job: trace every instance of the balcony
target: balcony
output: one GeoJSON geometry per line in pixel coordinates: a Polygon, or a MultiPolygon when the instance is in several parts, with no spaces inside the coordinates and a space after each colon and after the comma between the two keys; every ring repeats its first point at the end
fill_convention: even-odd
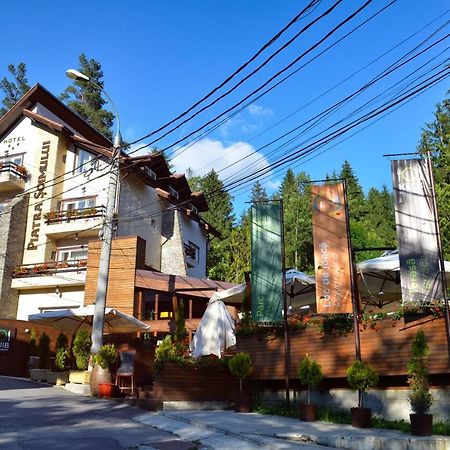
{"type": "Polygon", "coordinates": [[[106,208],[103,206],[92,207],[79,209],[71,209],[59,211],[51,211],[44,214],[45,223],[47,224],[46,231],[47,237],[56,238],[72,233],[82,232],[84,236],[96,236],[103,225],[103,219],[106,213],[106,208]]]}
{"type": "Polygon", "coordinates": [[[26,264],[14,266],[12,270],[12,276],[13,278],[11,286],[14,289],[26,290],[33,289],[37,289],[52,286],[84,286],[85,278],[87,259],[81,259],[79,260],[57,261],[52,261],[34,264],[26,264]]]}
{"type": "Polygon", "coordinates": [[[27,170],[23,165],[19,165],[13,162],[0,162],[0,192],[16,191],[20,190],[24,190],[27,179],[29,175],[27,170]]]}

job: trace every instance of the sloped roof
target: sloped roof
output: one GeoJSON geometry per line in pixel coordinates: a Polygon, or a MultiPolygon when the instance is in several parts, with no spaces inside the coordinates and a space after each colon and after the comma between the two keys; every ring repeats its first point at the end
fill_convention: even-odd
{"type": "Polygon", "coordinates": [[[36,83],[4,116],[0,117],[0,136],[6,134],[16,123],[22,116],[25,110],[30,110],[38,103],[42,105],[79,133],[81,136],[95,144],[108,148],[112,146],[111,141],[101,134],[79,115],[68,107],[60,100],[41,85],[36,83]]]}

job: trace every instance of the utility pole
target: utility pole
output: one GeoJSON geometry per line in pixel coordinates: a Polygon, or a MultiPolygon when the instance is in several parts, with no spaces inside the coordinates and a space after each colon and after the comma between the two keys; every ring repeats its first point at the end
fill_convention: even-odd
{"type": "Polygon", "coordinates": [[[110,175],[107,193],[107,198],[106,213],[103,225],[101,240],[101,247],[99,259],[98,279],[92,328],[92,342],[91,353],[97,354],[103,342],[103,333],[108,282],[109,275],[110,261],[116,205],[119,188],[119,172],[122,141],[120,133],[120,122],[117,110],[113,101],[106,91],[89,77],[74,69],[69,69],[66,73],[69,78],[90,83],[104,93],[114,109],[117,123],[117,127],[112,150],[110,175]]]}

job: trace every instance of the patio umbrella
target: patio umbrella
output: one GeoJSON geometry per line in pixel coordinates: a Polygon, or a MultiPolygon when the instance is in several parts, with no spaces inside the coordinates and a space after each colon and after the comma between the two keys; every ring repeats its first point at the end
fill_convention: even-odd
{"type": "Polygon", "coordinates": [[[234,321],[229,314],[225,305],[221,300],[215,299],[213,294],[204,313],[190,345],[193,357],[197,358],[203,355],[209,355],[214,354],[220,358],[226,348],[230,347],[236,344],[236,338],[234,332],[234,321]]]}
{"type": "MultiPolygon", "coordinates": [[[[398,250],[386,252],[379,257],[363,261],[357,264],[357,271],[359,280],[358,285],[361,301],[365,305],[372,305],[384,310],[388,309],[391,304],[391,309],[395,309],[396,303],[400,303],[402,298],[400,278],[400,268],[398,250]]],[[[445,268],[447,281],[450,281],[450,262],[445,261],[445,268]]]]}
{"type": "Polygon", "coordinates": [[[286,293],[289,306],[291,306],[294,312],[308,306],[311,308],[315,307],[316,298],[315,293],[315,278],[295,269],[290,269],[285,272],[286,284],[286,293]]]}
{"type": "MultiPolygon", "coordinates": [[[[54,310],[28,316],[28,320],[37,322],[41,324],[49,325],[69,334],[74,334],[78,329],[82,328],[91,329],[94,315],[94,305],[89,305],[84,307],[62,310],[54,310]]],[[[142,331],[148,331],[151,327],[133,317],[112,308],[105,308],[104,334],[119,333],[128,333],[142,331]]]]}

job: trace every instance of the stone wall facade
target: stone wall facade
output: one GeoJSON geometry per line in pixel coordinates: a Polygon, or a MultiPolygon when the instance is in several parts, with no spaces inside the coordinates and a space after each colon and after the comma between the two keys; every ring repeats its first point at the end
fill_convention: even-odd
{"type": "Polygon", "coordinates": [[[161,272],[181,276],[186,276],[187,272],[184,249],[184,242],[180,222],[179,211],[172,209],[170,210],[166,210],[163,214],[161,236],[161,272]]]}
{"type": "Polygon", "coordinates": [[[0,214],[0,314],[0,318],[15,319],[18,305],[18,292],[11,288],[12,273],[11,268],[15,265],[21,264],[23,255],[26,223],[26,214],[28,207],[28,197],[15,197],[6,207],[3,214],[0,214]]]}

